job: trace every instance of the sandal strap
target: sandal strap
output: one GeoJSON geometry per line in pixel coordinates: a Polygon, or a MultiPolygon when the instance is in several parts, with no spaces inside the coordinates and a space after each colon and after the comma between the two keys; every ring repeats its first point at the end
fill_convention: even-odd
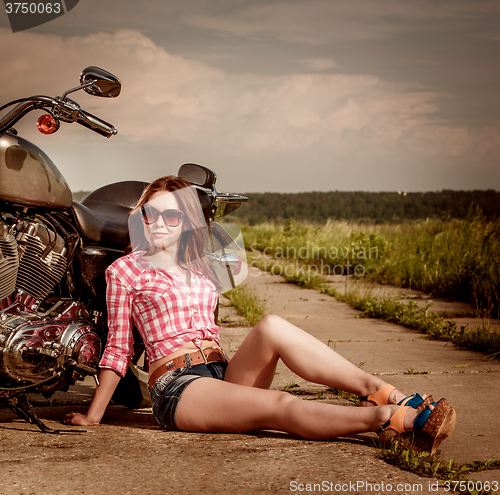
{"type": "Polygon", "coordinates": [[[416,393],[407,397],[398,403],[401,405],[406,405],[414,408],[419,412],[424,410],[427,406],[433,403],[433,399],[432,395],[429,395],[424,399],[420,394],[416,393]]]}
{"type": "Polygon", "coordinates": [[[390,395],[396,387],[388,384],[383,387],[373,394],[367,395],[369,396],[360,397],[360,401],[369,401],[374,402],[377,406],[383,405],[387,405],[390,395]]]}
{"type": "Polygon", "coordinates": [[[412,408],[416,408],[421,405],[424,400],[422,396],[417,393],[415,393],[409,396],[408,396],[401,400],[398,404],[400,405],[404,405],[412,407],[412,408]]]}
{"type": "Polygon", "coordinates": [[[414,429],[416,430],[422,428],[433,411],[436,404],[435,402],[432,403],[427,405],[427,406],[424,410],[419,413],[415,420],[414,425],[414,429]]]}
{"type": "Polygon", "coordinates": [[[412,408],[409,406],[401,406],[390,418],[385,424],[380,427],[378,431],[379,435],[383,432],[389,430],[393,430],[396,434],[400,434],[406,432],[404,425],[404,420],[407,410],[412,408]]]}

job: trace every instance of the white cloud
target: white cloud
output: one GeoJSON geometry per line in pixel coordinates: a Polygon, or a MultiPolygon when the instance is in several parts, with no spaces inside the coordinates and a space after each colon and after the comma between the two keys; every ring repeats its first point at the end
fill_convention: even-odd
{"type": "MultiPolygon", "coordinates": [[[[396,151],[400,156],[406,153],[428,157],[474,157],[475,161],[498,151],[500,131],[496,126],[474,132],[433,121],[433,114],[437,109],[438,95],[412,84],[388,83],[372,75],[357,75],[313,73],[271,77],[227,74],[204,63],[171,54],[138,31],[126,30],[112,34],[95,33],[85,37],[62,38],[57,36],[28,33],[16,33],[16,44],[11,43],[12,33],[0,30],[0,45],[13,47],[3,55],[4,74],[11,74],[2,83],[2,100],[47,92],[51,96],[77,85],[79,70],[88,65],[97,65],[111,71],[121,78],[123,85],[122,95],[116,100],[104,100],[77,93],[72,96],[87,110],[114,124],[123,138],[140,146],[182,143],[203,146],[214,155],[220,154],[244,157],[269,153],[286,153],[315,149],[326,155],[330,154],[359,157],[391,157],[396,151]]],[[[88,131],[77,132],[60,129],[67,139],[82,139],[88,131]]],[[[311,62],[312,66],[326,67],[331,61],[321,59],[311,62]]]]}

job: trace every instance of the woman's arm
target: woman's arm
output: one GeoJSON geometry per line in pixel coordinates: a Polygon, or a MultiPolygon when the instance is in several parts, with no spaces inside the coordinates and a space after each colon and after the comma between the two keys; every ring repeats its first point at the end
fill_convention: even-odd
{"type": "Polygon", "coordinates": [[[108,337],[105,350],[100,362],[101,371],[99,378],[99,384],[96,388],[91,404],[86,414],[72,413],[66,415],[63,421],[65,424],[84,425],[94,425],[99,424],[121,378],[126,372],[133,350],[131,303],[131,299],[128,291],[117,276],[116,277],[109,268],[106,272],[106,299],[108,311],[108,337]]]}
{"type": "Polygon", "coordinates": [[[82,425],[94,425],[98,424],[102,418],[116,388],[121,378],[119,374],[113,370],[109,369],[102,369],[99,378],[100,383],[96,388],[91,404],[86,414],[76,413],[73,412],[66,415],[63,421],[65,424],[82,425]]]}

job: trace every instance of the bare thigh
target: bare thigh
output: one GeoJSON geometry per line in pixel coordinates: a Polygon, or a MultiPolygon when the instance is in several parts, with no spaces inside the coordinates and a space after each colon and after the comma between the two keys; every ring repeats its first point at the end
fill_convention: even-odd
{"type": "Polygon", "coordinates": [[[175,417],[176,424],[179,429],[189,431],[220,432],[244,432],[259,429],[277,427],[273,419],[280,404],[284,406],[290,395],[283,392],[246,386],[215,379],[203,377],[193,381],[186,388],[182,394],[177,407],[175,417]]]}
{"type": "Polygon", "coordinates": [[[382,409],[390,406],[359,408],[333,405],[316,401],[301,400],[285,392],[246,386],[209,378],[199,378],[188,385],[182,394],[176,410],[175,420],[178,428],[185,431],[241,433],[261,429],[280,430],[310,439],[328,439],[373,430],[374,426],[378,426],[389,418],[379,418],[382,409]]]}
{"type": "Polygon", "coordinates": [[[228,365],[225,375],[225,381],[248,386],[262,388],[268,388],[270,387],[275,374],[277,363],[280,358],[280,347],[276,342],[275,330],[285,323],[281,318],[273,316],[268,316],[256,324],[240,346],[228,365]]]}
{"type": "Polygon", "coordinates": [[[225,381],[254,387],[265,388],[270,388],[275,372],[277,363],[279,359],[293,372],[305,380],[341,389],[359,395],[368,395],[383,387],[386,383],[381,379],[363,371],[345,359],[322,342],[278,316],[270,315],[258,322],[243,342],[231,360],[226,370],[225,381]]]}

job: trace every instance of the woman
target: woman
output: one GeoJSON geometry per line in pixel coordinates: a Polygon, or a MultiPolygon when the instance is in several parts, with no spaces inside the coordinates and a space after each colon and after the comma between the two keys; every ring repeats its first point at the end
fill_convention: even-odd
{"type": "Polygon", "coordinates": [[[277,316],[267,316],[254,327],[228,363],[220,347],[219,330],[213,319],[219,283],[204,254],[203,219],[196,194],[183,179],[170,176],[156,180],[148,186],[131,214],[130,230],[133,252],[113,263],[106,271],[109,338],[101,363],[100,380],[87,414],[71,413],[64,420],[66,424],[95,425],[99,423],[120,379],[125,373],[132,355],[132,327],[134,322],[144,340],[150,364],[149,381],[154,417],[165,429],[204,432],[245,432],[261,429],[279,430],[310,439],[329,439],[362,432],[377,431],[383,440],[406,431],[415,430],[417,442],[421,448],[434,452],[441,441],[452,432],[456,414],[444,398],[435,405],[430,397],[422,398],[418,393],[408,397],[384,381],[361,370],[315,338],[277,316]],[[351,392],[360,396],[360,409],[302,400],[288,393],[269,389],[279,358],[292,371],[306,380],[351,392]]]}

